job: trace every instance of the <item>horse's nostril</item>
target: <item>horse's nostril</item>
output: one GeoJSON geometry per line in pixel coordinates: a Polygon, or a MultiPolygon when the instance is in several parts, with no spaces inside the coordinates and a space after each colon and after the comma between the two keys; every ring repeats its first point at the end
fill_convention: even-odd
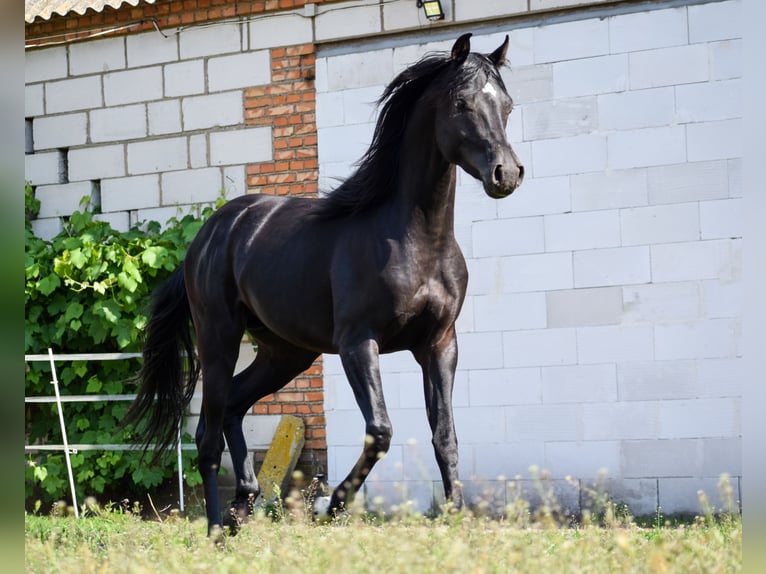
{"type": "Polygon", "coordinates": [[[494,177],[495,183],[499,183],[498,184],[503,182],[503,174],[502,165],[497,165],[494,171],[494,177]]]}
{"type": "Polygon", "coordinates": [[[524,177],[524,171],[525,173],[524,166],[520,164],[519,163],[518,168],[519,171],[517,180],[519,185],[521,183],[524,177]]]}

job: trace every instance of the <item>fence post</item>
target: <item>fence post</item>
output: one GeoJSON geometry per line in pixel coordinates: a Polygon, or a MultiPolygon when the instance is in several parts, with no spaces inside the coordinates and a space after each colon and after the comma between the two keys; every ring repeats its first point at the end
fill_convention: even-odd
{"type": "Polygon", "coordinates": [[[79,518],[79,511],[76,496],[75,487],[68,443],[63,412],[62,403],[60,397],[59,389],[53,353],[52,348],[48,348],[49,357],[52,374],[52,383],[54,387],[55,395],[63,441],[64,450],[72,498],[75,516],[75,518],[79,518]]]}

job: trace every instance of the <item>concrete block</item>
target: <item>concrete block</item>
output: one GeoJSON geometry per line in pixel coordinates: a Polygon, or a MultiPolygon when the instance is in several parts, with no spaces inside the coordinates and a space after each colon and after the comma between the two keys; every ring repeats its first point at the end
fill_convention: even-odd
{"type": "Polygon", "coordinates": [[[499,258],[470,258],[466,261],[469,273],[469,278],[467,292],[469,296],[501,293],[504,288],[504,283],[502,275],[502,270],[503,266],[499,258]]]}
{"type": "MultiPolygon", "coordinates": [[[[374,130],[374,123],[365,124],[347,125],[321,129],[318,133],[320,164],[336,162],[355,162],[362,156],[369,146],[374,130]]],[[[343,175],[348,176],[348,172],[343,175]]]]}
{"type": "Polygon", "coordinates": [[[68,171],[70,181],[96,180],[104,178],[125,176],[125,150],[123,145],[109,145],[107,146],[92,146],[70,150],[68,154],[68,171]]]}
{"type": "Polygon", "coordinates": [[[659,360],[667,360],[701,358],[732,358],[738,356],[741,346],[741,321],[737,318],[723,318],[685,323],[663,324],[658,324],[654,326],[655,357],[659,360]]]}
{"type": "Polygon", "coordinates": [[[545,294],[540,292],[532,293],[512,293],[485,295],[478,295],[473,299],[474,307],[474,325],[476,331],[492,331],[537,329],[546,327],[546,301],[545,294]]]}
{"type": "Polygon", "coordinates": [[[126,211],[120,211],[118,212],[94,214],[93,219],[96,221],[100,221],[108,223],[112,229],[124,233],[130,229],[130,222],[129,213],[126,211]]]}
{"type": "Polygon", "coordinates": [[[504,366],[509,367],[533,367],[574,364],[577,360],[576,334],[574,329],[545,329],[503,332],[504,366]]]}
{"type": "Polygon", "coordinates": [[[615,16],[608,19],[609,26],[610,53],[631,52],[686,44],[688,40],[686,9],[682,7],[660,10],[652,10],[615,16]]]}
{"type": "Polygon", "coordinates": [[[621,300],[624,306],[624,312],[622,319],[624,323],[646,323],[697,320],[703,316],[703,303],[700,287],[697,282],[682,282],[678,283],[655,283],[622,287],[621,300]]]}
{"type": "Polygon", "coordinates": [[[497,444],[478,444],[471,447],[474,463],[473,475],[487,479],[505,479],[528,474],[529,468],[533,466],[540,467],[544,466],[544,443],[540,441],[534,442],[505,442],[497,444]]]}
{"type": "Polygon", "coordinates": [[[287,491],[292,475],[301,453],[305,442],[305,426],[302,418],[285,414],[281,419],[258,474],[258,482],[262,490],[261,493],[264,503],[272,502],[281,493],[287,491]]]}
{"type": "Polygon", "coordinates": [[[369,35],[378,33],[382,31],[381,11],[378,3],[373,0],[360,0],[356,3],[348,3],[348,7],[340,11],[319,5],[314,21],[314,32],[316,41],[322,41],[369,35]]]}
{"type": "Polygon", "coordinates": [[[572,327],[619,324],[622,318],[623,309],[622,292],[618,286],[602,288],[548,291],[545,295],[547,314],[547,326],[552,328],[563,327],[572,327]]]}
{"type": "Polygon", "coordinates": [[[707,438],[702,440],[702,475],[709,477],[719,477],[724,474],[728,474],[731,477],[736,477],[742,474],[742,437],[717,438],[707,438]]]}
{"type": "Polygon", "coordinates": [[[553,63],[553,95],[557,98],[604,94],[615,92],[621,92],[627,89],[629,78],[629,60],[627,54],[619,54],[553,63]]]}
{"type": "Polygon", "coordinates": [[[709,239],[743,237],[745,214],[742,199],[727,199],[723,200],[699,202],[701,239],[709,239]]]}
{"type": "Polygon", "coordinates": [[[69,45],[69,70],[71,75],[97,74],[126,68],[125,51],[125,37],[115,37],[105,39],[82,42],[76,42],[69,45]]]}
{"type": "Polygon", "coordinates": [[[269,50],[260,50],[252,52],[209,58],[207,63],[208,77],[208,90],[212,92],[269,84],[271,80],[271,59],[269,50]]]}
{"type": "Polygon", "coordinates": [[[502,292],[521,292],[540,291],[556,289],[567,289],[573,287],[573,280],[572,257],[570,252],[558,252],[554,253],[508,256],[500,259],[500,276],[502,292]]]}
{"type": "Polygon", "coordinates": [[[246,177],[246,171],[245,166],[235,166],[237,165],[223,168],[223,182],[226,199],[232,199],[238,196],[243,195],[247,192],[246,177]]]}
{"type": "Polygon", "coordinates": [[[688,7],[689,35],[689,41],[692,43],[741,38],[742,7],[740,2],[736,0],[729,1],[688,7]]]}
{"type": "Polygon", "coordinates": [[[166,205],[213,202],[219,197],[223,188],[220,168],[206,168],[202,169],[185,170],[163,173],[161,177],[162,193],[162,204],[166,205]]]}
{"type": "Polygon", "coordinates": [[[693,162],[719,159],[738,158],[742,156],[742,128],[740,118],[720,121],[692,124],[686,125],[688,160],[693,162]]]}
{"type": "Polygon", "coordinates": [[[743,196],[742,191],[742,158],[735,158],[727,160],[728,181],[729,197],[736,198],[734,197],[740,198],[743,196]]]}
{"type": "Polygon", "coordinates": [[[68,76],[67,46],[62,45],[47,48],[27,50],[24,53],[24,66],[25,84],[45,81],[60,78],[68,76]]]}
{"type": "MultiPolygon", "coordinates": [[[[598,402],[583,404],[582,409],[583,428],[582,433],[583,441],[658,439],[662,431],[661,418],[661,406],[659,401],[641,401],[643,402],[614,403],[598,402]]],[[[617,467],[613,467],[611,471],[616,471],[617,467]]]]}
{"type": "Polygon", "coordinates": [[[661,204],[687,202],[703,200],[721,199],[728,197],[729,183],[729,173],[728,166],[725,160],[701,162],[688,162],[671,165],[652,167],[648,169],[648,184],[649,200],[651,204],[661,204]]]}
{"type": "Polygon", "coordinates": [[[530,0],[530,10],[537,11],[548,10],[558,8],[588,4],[596,4],[606,0],[589,0],[591,1],[583,0],[530,0]]]}
{"type": "Polygon", "coordinates": [[[598,127],[602,130],[624,130],[663,126],[674,124],[674,110],[675,102],[674,89],[670,87],[621,92],[616,94],[605,94],[598,97],[598,127]]]}
{"type": "Polygon", "coordinates": [[[45,114],[44,103],[44,84],[33,84],[25,86],[24,107],[24,114],[27,119],[35,116],[41,116],[45,114]]]}
{"type": "Polygon", "coordinates": [[[35,151],[48,149],[61,148],[84,144],[87,140],[87,117],[85,113],[70,114],[36,118],[33,123],[34,143],[35,151]]]}
{"type": "Polygon", "coordinates": [[[503,342],[501,333],[495,332],[483,332],[481,333],[463,333],[460,338],[459,345],[460,350],[459,354],[458,365],[458,369],[494,369],[503,367],[503,342]]]}
{"type": "Polygon", "coordinates": [[[459,22],[464,21],[477,20],[500,16],[505,17],[512,14],[523,13],[527,11],[526,0],[486,0],[482,2],[460,2],[455,4],[455,20],[459,22]]]}
{"type": "Polygon", "coordinates": [[[617,379],[618,397],[620,401],[650,401],[661,402],[667,400],[688,399],[697,397],[700,390],[697,361],[693,360],[673,360],[669,361],[636,361],[617,364],[617,379]]]}
{"type": "Polygon", "coordinates": [[[572,136],[589,133],[596,128],[598,120],[598,114],[595,97],[585,97],[524,104],[523,109],[523,134],[524,140],[534,140],[572,136]]]}
{"type": "Polygon", "coordinates": [[[558,62],[568,60],[575,60],[604,55],[609,53],[609,32],[607,19],[593,19],[579,20],[537,27],[534,30],[535,63],[541,63],[558,62]]]}
{"type": "Polygon", "coordinates": [[[164,88],[166,97],[173,97],[197,94],[202,94],[205,90],[205,82],[204,61],[200,59],[181,62],[164,66],[164,88]]]}
{"type": "Polygon", "coordinates": [[[560,403],[568,403],[613,402],[617,400],[617,392],[616,369],[613,364],[596,364],[592,365],[572,365],[545,367],[541,368],[542,386],[542,401],[549,404],[560,403]]]}
{"type": "Polygon", "coordinates": [[[64,156],[58,152],[49,152],[47,153],[26,154],[24,157],[25,168],[24,179],[29,182],[34,186],[50,184],[56,184],[65,182],[65,171],[64,156]]]}
{"type": "Polygon", "coordinates": [[[706,279],[716,279],[729,280],[739,277],[741,272],[741,250],[739,245],[730,240],[709,240],[683,243],[656,245],[651,247],[652,282],[682,281],[706,279]]]}
{"type": "Polygon", "coordinates": [[[707,81],[709,76],[708,63],[708,50],[706,45],[700,44],[689,45],[636,52],[629,54],[630,82],[630,89],[635,90],[639,89],[707,81]]]}
{"type": "Polygon", "coordinates": [[[552,99],[553,93],[553,67],[549,65],[528,65],[515,68],[501,68],[501,76],[508,92],[517,107],[533,102],[552,99]]]}
{"type": "Polygon", "coordinates": [[[505,428],[504,407],[496,405],[486,407],[476,407],[455,409],[455,427],[459,430],[460,444],[464,445],[475,444],[485,444],[489,442],[501,442],[505,428]]]}
{"type": "Polygon", "coordinates": [[[741,397],[746,378],[744,367],[745,361],[740,357],[735,358],[715,359],[696,359],[698,388],[695,396],[712,398],[719,397],[741,397]]]}
{"type": "Polygon", "coordinates": [[[372,86],[387,85],[393,77],[393,51],[389,49],[368,52],[344,54],[328,59],[327,64],[328,91],[332,91],[372,86]]]}
{"type": "Polygon", "coordinates": [[[325,92],[323,93],[317,93],[316,100],[316,110],[317,128],[321,130],[322,128],[340,126],[344,125],[344,99],[343,92],[325,92]]]}
{"type": "Polygon", "coordinates": [[[101,90],[101,76],[89,76],[87,77],[50,82],[46,84],[46,112],[50,114],[99,107],[103,105],[101,90]]]}
{"type": "Polygon", "coordinates": [[[686,161],[687,145],[687,134],[683,126],[667,126],[614,132],[608,135],[608,167],[612,169],[622,169],[680,163],[686,161]]]}
{"type": "Polygon", "coordinates": [[[38,215],[40,219],[53,217],[70,216],[73,212],[81,210],[80,203],[85,197],[94,202],[97,198],[97,189],[92,181],[52,185],[38,186],[35,191],[35,196],[41,203],[40,211],[38,215]]]}
{"type": "Polygon", "coordinates": [[[161,99],[163,95],[162,68],[157,66],[109,73],[103,76],[105,105],[110,106],[161,99]]]}
{"type": "Polygon", "coordinates": [[[570,178],[566,176],[553,176],[555,177],[525,179],[521,187],[515,191],[511,198],[501,202],[496,202],[498,217],[503,219],[568,212],[572,209],[570,195],[570,178]]]}
{"type": "MultiPolygon", "coordinates": [[[[706,509],[702,505],[700,498],[700,491],[707,497],[709,505],[717,509],[725,508],[725,501],[721,499],[718,489],[719,477],[668,477],[658,479],[658,493],[659,505],[663,513],[667,515],[676,514],[684,514],[703,515],[706,509]]],[[[738,493],[737,477],[734,477],[734,492],[738,493]]],[[[739,502],[739,496],[735,493],[735,500],[739,502]]],[[[730,510],[737,511],[736,507],[730,510]]]]}
{"type": "Polygon", "coordinates": [[[228,165],[267,161],[273,159],[271,129],[267,127],[244,129],[209,133],[209,152],[211,165],[228,165]]]}
{"type": "Polygon", "coordinates": [[[481,183],[471,178],[471,180],[458,183],[455,202],[455,220],[456,224],[461,224],[468,227],[469,236],[468,241],[472,242],[473,227],[475,223],[487,221],[493,221],[497,219],[497,208],[500,202],[488,197],[484,191],[481,183]]]}
{"type": "Polygon", "coordinates": [[[148,103],[146,107],[148,117],[149,135],[164,135],[174,133],[182,132],[181,111],[180,100],[174,99],[148,103]]]}
{"type": "Polygon", "coordinates": [[[530,512],[535,513],[552,510],[556,510],[566,517],[577,516],[580,512],[580,495],[577,482],[567,478],[559,479],[547,477],[541,479],[539,470],[532,475],[536,478],[508,481],[506,499],[510,505],[516,500],[522,500],[529,503],[530,512]]]}
{"type": "Polygon", "coordinates": [[[590,134],[536,141],[532,142],[533,169],[535,177],[543,177],[561,175],[569,175],[604,170],[607,166],[607,137],[600,134],[590,134]]]}
{"type": "Polygon", "coordinates": [[[155,174],[101,180],[102,212],[119,212],[160,206],[160,197],[159,176],[155,174]]]}
{"type": "Polygon", "coordinates": [[[622,170],[612,170],[574,175],[570,179],[572,212],[611,209],[646,205],[648,201],[647,172],[642,168],[622,170]]]}
{"type": "Polygon", "coordinates": [[[176,137],[131,143],[127,144],[127,153],[128,171],[130,175],[186,169],[188,165],[187,137],[176,137]]]}
{"type": "Polygon", "coordinates": [[[153,31],[140,34],[131,34],[126,37],[127,47],[127,62],[129,67],[134,68],[169,62],[177,61],[179,56],[178,39],[178,35],[172,35],[167,38],[153,31]]]}
{"type": "MultiPolygon", "coordinates": [[[[388,32],[427,26],[429,23],[424,14],[422,9],[405,0],[385,3],[382,7],[383,19],[383,29],[388,32]]],[[[454,17],[452,6],[448,4],[441,4],[445,15],[444,21],[450,22],[454,21],[454,17]]]]}
{"type": "Polygon", "coordinates": [[[529,441],[533,443],[541,441],[545,443],[552,441],[573,441],[578,437],[580,424],[580,406],[575,404],[543,404],[533,405],[508,406],[504,408],[506,425],[505,441],[510,443],[518,441],[522,442],[529,441]]]}
{"type": "Polygon", "coordinates": [[[344,117],[344,123],[349,124],[367,124],[376,121],[376,103],[378,99],[384,91],[384,86],[371,86],[369,87],[344,90],[340,94],[342,97],[342,113],[344,117]]]}
{"type": "Polygon", "coordinates": [[[544,216],[545,248],[546,252],[611,247],[617,247],[620,243],[620,218],[618,210],[603,210],[599,211],[549,215],[544,216]]]}
{"type": "MultiPolygon", "coordinates": [[[[607,477],[604,483],[606,492],[614,503],[627,505],[632,515],[638,517],[647,516],[656,516],[658,495],[657,488],[657,481],[653,479],[628,479],[607,477]]],[[[592,508],[592,500],[587,491],[582,494],[582,508],[592,508]]],[[[590,490],[595,490],[596,486],[584,484],[583,487],[590,490]]]]}
{"type": "Polygon", "coordinates": [[[144,138],[147,134],[147,113],[145,104],[137,104],[112,108],[95,109],[90,112],[90,140],[95,143],[144,138]]]}
{"type": "Polygon", "coordinates": [[[190,28],[183,31],[179,35],[180,59],[185,60],[208,56],[215,56],[225,53],[238,52],[242,51],[242,23],[231,23],[214,26],[190,28]]]}
{"type": "Polygon", "coordinates": [[[606,326],[582,327],[577,329],[577,357],[580,364],[650,360],[655,357],[654,334],[650,325],[606,326]]]}
{"type": "Polygon", "coordinates": [[[712,318],[735,317],[742,317],[744,313],[744,303],[745,298],[744,294],[745,290],[742,282],[726,282],[715,280],[702,281],[702,293],[703,305],[705,316],[712,318]]]}
{"type": "Polygon", "coordinates": [[[578,477],[596,477],[602,473],[618,474],[620,466],[620,453],[619,442],[615,440],[577,442],[573,441],[545,442],[545,468],[555,477],[573,476],[578,477]]]}
{"type": "Polygon", "coordinates": [[[742,77],[742,40],[726,40],[718,42],[708,43],[710,64],[710,80],[721,80],[742,77]]]}
{"type": "Polygon", "coordinates": [[[478,406],[536,404],[540,403],[542,395],[540,369],[536,368],[473,370],[468,373],[468,386],[470,406],[478,406]]]}
{"type": "Polygon", "coordinates": [[[59,217],[55,217],[51,218],[39,218],[32,221],[32,228],[35,236],[47,241],[51,240],[63,230],[63,220],[59,217]]]}
{"type": "Polygon", "coordinates": [[[189,149],[190,167],[195,168],[208,167],[207,141],[207,137],[205,133],[189,136],[189,149]]]}
{"type": "Polygon", "coordinates": [[[545,248],[545,240],[543,230],[543,217],[530,217],[528,218],[516,218],[512,220],[498,220],[476,221],[473,225],[472,247],[474,257],[510,255],[525,253],[543,252],[545,248]]]}
{"type": "Polygon", "coordinates": [[[244,122],[243,92],[239,91],[232,91],[210,95],[190,97],[182,99],[182,106],[183,126],[185,131],[240,124],[244,122]]]}
{"type": "Polygon", "coordinates": [[[273,47],[313,43],[313,33],[311,20],[295,13],[282,13],[278,19],[279,25],[275,25],[273,19],[267,18],[260,20],[256,19],[249,23],[249,50],[269,49],[273,47]]]}
{"type": "Polygon", "coordinates": [[[698,475],[701,465],[701,441],[694,439],[673,439],[663,440],[650,439],[646,440],[626,440],[621,443],[621,474],[623,478],[689,477],[698,475]]]}
{"type": "Polygon", "coordinates": [[[140,209],[135,211],[131,211],[131,225],[137,225],[144,222],[155,221],[159,223],[164,228],[170,219],[183,217],[189,210],[184,211],[178,206],[173,207],[164,207],[140,209]]]}
{"type": "Polygon", "coordinates": [[[676,101],[676,116],[679,123],[697,122],[723,120],[742,117],[742,87],[740,78],[722,81],[701,83],[697,84],[682,85],[675,87],[676,101]]]}
{"type": "Polygon", "coordinates": [[[695,438],[733,438],[741,436],[740,398],[719,398],[664,401],[659,405],[662,422],[662,429],[659,438],[670,439],[695,438]]]}
{"type": "Polygon", "coordinates": [[[573,255],[574,287],[599,287],[604,286],[648,283],[652,278],[650,266],[650,247],[640,246],[638,247],[625,247],[577,251],[573,255]]]}
{"type": "Polygon", "coordinates": [[[640,245],[692,241],[700,238],[700,219],[698,203],[683,203],[667,205],[630,208],[620,210],[620,224],[622,241],[622,245],[640,245]]]}

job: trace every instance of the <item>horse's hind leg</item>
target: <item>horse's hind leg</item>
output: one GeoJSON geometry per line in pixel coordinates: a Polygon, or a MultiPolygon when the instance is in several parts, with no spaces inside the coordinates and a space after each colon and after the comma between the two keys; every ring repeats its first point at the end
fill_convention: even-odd
{"type": "Polygon", "coordinates": [[[236,494],[229,510],[224,517],[224,524],[230,526],[232,532],[236,532],[239,523],[247,517],[251,508],[251,504],[260,491],[258,483],[247,448],[242,426],[244,417],[256,401],[278,390],[309,367],[317,357],[316,353],[285,344],[271,345],[260,344],[254,360],[245,370],[235,376],[229,396],[224,423],[224,432],[232,460],[236,481],[236,494]]]}

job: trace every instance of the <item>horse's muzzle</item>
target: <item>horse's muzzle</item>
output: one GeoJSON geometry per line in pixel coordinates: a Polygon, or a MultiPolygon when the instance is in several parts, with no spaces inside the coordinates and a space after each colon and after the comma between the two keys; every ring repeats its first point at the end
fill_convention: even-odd
{"type": "Polygon", "coordinates": [[[483,180],[485,192],[491,197],[496,199],[505,198],[521,185],[524,177],[524,166],[514,161],[509,165],[497,163],[492,170],[483,180]]]}

